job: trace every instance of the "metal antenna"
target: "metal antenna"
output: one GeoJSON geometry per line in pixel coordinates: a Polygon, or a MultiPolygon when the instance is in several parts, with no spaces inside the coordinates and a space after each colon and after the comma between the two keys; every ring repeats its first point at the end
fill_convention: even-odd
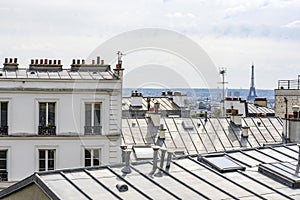
{"type": "Polygon", "coordinates": [[[218,82],[221,84],[222,84],[222,97],[221,104],[222,102],[222,107],[221,112],[222,110],[222,115],[224,118],[225,114],[225,84],[229,83],[227,82],[225,82],[225,80],[226,68],[221,68],[219,71],[219,73],[222,77],[222,82],[218,82]]]}

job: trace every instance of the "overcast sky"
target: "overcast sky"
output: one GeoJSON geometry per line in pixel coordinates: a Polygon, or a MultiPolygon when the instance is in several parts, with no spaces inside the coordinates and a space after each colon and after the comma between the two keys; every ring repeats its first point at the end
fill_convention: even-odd
{"type": "MultiPolygon", "coordinates": [[[[40,1],[29,0],[25,1],[13,0],[0,0],[0,57],[3,61],[5,57],[18,57],[22,66],[26,68],[31,58],[61,58],[65,67],[70,64],[72,58],[87,58],[93,50],[109,39],[125,32],[145,28],[157,28],[170,30],[182,34],[196,42],[208,55],[217,68],[227,67],[227,79],[229,88],[249,88],[250,80],[250,67],[253,62],[255,69],[256,87],[263,89],[275,89],[278,79],[296,79],[300,68],[300,0],[247,0],[243,1],[233,0],[130,0],[123,1],[111,0],[104,1],[94,0],[64,0],[40,1]]],[[[127,64],[146,69],[149,63],[144,64],[142,60],[152,58],[153,54],[146,51],[137,53],[136,57],[132,53],[126,60],[124,56],[124,68],[127,64]],[[150,58],[146,58],[148,52],[150,58]]],[[[176,65],[158,59],[162,63],[155,63],[154,69],[159,71],[159,66],[175,65],[171,67],[176,70],[176,65]]],[[[132,73],[136,72],[138,77],[146,76],[141,69],[131,70],[130,79],[134,77],[132,73]]],[[[125,86],[132,87],[136,82],[125,79],[125,86]]],[[[188,83],[192,87],[198,87],[197,83],[188,83]]],[[[173,86],[170,81],[167,85],[177,87],[175,79],[173,86]]],[[[156,85],[164,85],[163,82],[156,85]]]]}

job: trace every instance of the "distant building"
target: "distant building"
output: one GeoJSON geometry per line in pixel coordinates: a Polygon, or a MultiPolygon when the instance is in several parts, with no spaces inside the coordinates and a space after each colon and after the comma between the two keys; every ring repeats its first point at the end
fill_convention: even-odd
{"type": "Polygon", "coordinates": [[[37,59],[31,61],[29,68],[19,68],[17,59],[5,58],[4,66],[0,70],[0,120],[1,124],[0,133],[0,177],[2,181],[8,180],[13,181],[20,180],[36,171],[46,171],[56,169],[86,166],[98,166],[104,164],[120,163],[120,143],[122,76],[122,69],[120,64],[113,70],[98,57],[96,63],[94,59],[90,65],[83,60],[73,60],[70,68],[64,70],[60,60],[37,59]]]}
{"type": "Polygon", "coordinates": [[[282,118],[286,118],[285,117],[286,114],[293,113],[292,107],[295,105],[300,105],[300,75],[298,75],[298,79],[290,80],[279,80],[278,83],[278,87],[275,91],[275,113],[282,118]]]}
{"type": "Polygon", "coordinates": [[[170,91],[161,93],[163,94],[159,97],[144,97],[143,94],[136,91],[132,91],[131,97],[123,97],[122,102],[122,118],[145,118],[147,112],[154,109],[154,104],[157,103],[159,104],[159,109],[162,116],[169,116],[186,117],[190,117],[190,111],[188,107],[187,96],[182,94],[179,92],[174,92],[170,91]]]}

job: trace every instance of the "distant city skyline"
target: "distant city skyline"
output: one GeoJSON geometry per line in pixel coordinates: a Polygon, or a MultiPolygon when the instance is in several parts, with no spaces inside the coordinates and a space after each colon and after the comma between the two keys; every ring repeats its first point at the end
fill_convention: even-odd
{"type": "MultiPolygon", "coordinates": [[[[0,57],[3,61],[5,57],[19,57],[20,67],[27,67],[31,58],[52,58],[61,59],[65,67],[70,65],[72,58],[86,58],[102,43],[117,35],[133,30],[147,28],[156,28],[170,30],[186,36],[198,44],[207,54],[214,64],[217,70],[224,67],[227,69],[226,79],[228,88],[248,89],[250,85],[251,65],[255,65],[255,87],[259,89],[276,89],[278,79],[296,79],[299,73],[300,31],[300,1],[294,0],[270,0],[238,1],[230,0],[226,1],[212,0],[157,0],[151,1],[141,0],[119,1],[115,0],[109,1],[98,1],[94,0],[82,1],[55,0],[51,1],[29,1],[4,0],[0,2],[1,18],[0,57]]],[[[131,87],[135,84],[143,84],[133,77],[139,77],[142,81],[149,77],[147,73],[143,74],[142,70],[149,64],[154,55],[144,51],[135,53],[124,57],[124,67],[131,70],[125,70],[124,87],[131,87]]],[[[195,77],[186,78],[182,81],[172,80],[150,83],[144,83],[145,87],[152,84],[158,87],[177,87],[182,83],[181,87],[203,87],[202,82],[195,81],[195,77]],[[185,85],[185,81],[190,81],[185,85]]],[[[175,74],[182,75],[182,71],[168,59],[174,59],[168,55],[162,54],[155,63],[155,70],[159,65],[164,69],[172,69],[175,74]]],[[[109,62],[107,58],[101,57],[109,62]]]]}

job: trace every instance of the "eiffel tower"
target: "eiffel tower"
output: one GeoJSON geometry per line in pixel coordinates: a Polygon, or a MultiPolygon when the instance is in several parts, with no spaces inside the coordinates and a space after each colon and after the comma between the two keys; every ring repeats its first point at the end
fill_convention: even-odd
{"type": "Polygon", "coordinates": [[[247,99],[248,101],[252,101],[256,98],[254,97],[257,97],[254,84],[254,66],[253,63],[251,68],[252,68],[251,80],[251,84],[248,96],[247,95],[247,99]]]}

